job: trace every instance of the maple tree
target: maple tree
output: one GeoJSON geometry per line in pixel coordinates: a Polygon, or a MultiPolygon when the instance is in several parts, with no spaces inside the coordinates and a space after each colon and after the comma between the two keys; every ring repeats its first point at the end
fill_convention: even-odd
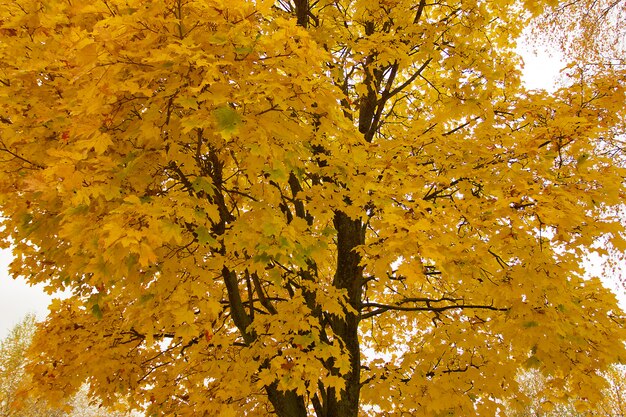
{"type": "Polygon", "coordinates": [[[71,291],[71,297],[55,303],[32,343],[30,368],[36,389],[53,402],[78,389],[85,379],[105,406],[123,397],[149,415],[324,417],[427,415],[495,415],[507,393],[517,387],[515,375],[520,366],[538,367],[562,393],[575,392],[590,401],[599,398],[603,380],[596,371],[624,358],[623,312],[597,278],[584,280],[581,258],[603,238],[621,252],[625,247],[623,229],[615,210],[624,200],[624,172],[608,139],[623,122],[624,78],[617,67],[553,94],[524,91],[514,42],[531,18],[553,1],[290,0],[46,1],[25,0],[0,5],[0,123],[2,237],[13,249],[12,273],[57,290],[71,291]]]}

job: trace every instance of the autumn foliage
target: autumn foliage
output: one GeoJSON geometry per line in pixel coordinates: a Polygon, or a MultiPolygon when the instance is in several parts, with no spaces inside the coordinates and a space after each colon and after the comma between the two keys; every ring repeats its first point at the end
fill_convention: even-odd
{"type": "Polygon", "coordinates": [[[598,278],[584,279],[582,260],[589,250],[623,252],[626,246],[617,211],[626,191],[617,139],[624,127],[624,75],[611,66],[552,94],[523,89],[515,41],[530,19],[554,1],[306,0],[98,0],[21,0],[0,5],[0,205],[3,239],[14,251],[13,273],[73,295],[52,305],[49,319],[37,330],[31,356],[34,388],[53,401],[79,389],[85,379],[106,406],[121,396],[150,415],[315,417],[494,415],[516,386],[519,367],[534,367],[550,377],[545,396],[555,403],[573,395],[591,402],[599,397],[603,379],[597,372],[624,358],[623,313],[598,278]]]}

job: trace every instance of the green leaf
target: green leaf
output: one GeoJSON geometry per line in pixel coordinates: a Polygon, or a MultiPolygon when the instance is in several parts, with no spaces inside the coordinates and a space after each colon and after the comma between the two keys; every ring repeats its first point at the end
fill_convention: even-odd
{"type": "Polygon", "coordinates": [[[220,132],[225,138],[229,138],[232,134],[236,132],[238,126],[241,122],[241,118],[237,111],[229,106],[222,106],[217,108],[213,111],[213,115],[217,123],[217,127],[220,132]]]}
{"type": "Polygon", "coordinates": [[[198,242],[201,244],[210,244],[215,243],[215,239],[212,236],[210,232],[207,228],[203,226],[200,226],[195,229],[195,231],[197,235],[198,242]]]}
{"type": "Polygon", "coordinates": [[[142,304],[144,304],[149,301],[153,299],[154,298],[154,294],[150,294],[152,293],[148,294],[145,294],[141,296],[139,302],[142,304]]]}
{"type": "Polygon", "coordinates": [[[197,177],[193,182],[192,184],[193,188],[196,192],[203,191],[209,195],[213,195],[214,191],[214,185],[203,177],[197,177]]]}
{"type": "Polygon", "coordinates": [[[102,319],[103,315],[103,314],[99,305],[100,304],[94,304],[91,309],[92,314],[99,320],[102,319]]]}

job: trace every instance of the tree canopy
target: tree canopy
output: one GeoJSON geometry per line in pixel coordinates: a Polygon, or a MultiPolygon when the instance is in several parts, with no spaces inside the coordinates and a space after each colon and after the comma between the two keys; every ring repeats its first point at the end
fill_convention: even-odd
{"type": "Polygon", "coordinates": [[[591,402],[599,398],[604,378],[597,372],[624,358],[624,315],[598,278],[584,279],[583,256],[607,243],[624,257],[624,228],[617,213],[626,192],[618,137],[624,126],[624,73],[612,66],[553,94],[523,89],[515,43],[524,27],[554,1],[480,0],[168,0],[153,2],[134,0],[21,0],[0,4],[0,185],[1,237],[14,251],[13,273],[73,295],[52,305],[49,317],[38,330],[30,354],[34,388],[54,401],[79,388],[86,379],[106,406],[121,396],[150,415],[320,417],[494,415],[516,386],[519,367],[534,367],[549,376],[544,397],[559,402],[573,395],[591,402]]]}

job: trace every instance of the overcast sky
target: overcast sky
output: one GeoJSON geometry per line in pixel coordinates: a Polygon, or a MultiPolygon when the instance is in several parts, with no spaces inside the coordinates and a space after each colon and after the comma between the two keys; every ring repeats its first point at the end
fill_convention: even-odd
{"type": "Polygon", "coordinates": [[[21,278],[15,279],[10,278],[8,272],[8,266],[12,258],[11,254],[9,250],[0,250],[0,339],[4,338],[10,330],[13,327],[28,313],[35,313],[39,319],[43,319],[47,313],[47,306],[51,299],[43,290],[43,286],[37,286],[31,287],[21,278]]]}
{"type": "MultiPolygon", "coordinates": [[[[46,317],[47,307],[52,298],[45,293],[42,285],[30,286],[21,278],[13,279],[8,276],[8,265],[11,260],[10,250],[0,250],[0,339],[4,338],[12,327],[16,325],[27,313],[35,313],[40,320],[46,317]]],[[[536,55],[527,51],[523,53],[526,66],[524,73],[524,80],[528,88],[543,88],[554,91],[561,64],[558,59],[551,56],[544,52],[536,55]]]]}

